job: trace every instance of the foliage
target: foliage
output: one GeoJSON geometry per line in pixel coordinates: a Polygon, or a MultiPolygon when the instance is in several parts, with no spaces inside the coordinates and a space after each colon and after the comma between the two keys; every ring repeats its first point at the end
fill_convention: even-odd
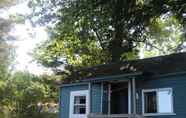
{"type": "Polygon", "coordinates": [[[56,23],[57,17],[56,11],[57,11],[59,7],[60,9],[61,3],[64,1],[60,0],[29,0],[28,5],[32,10],[32,14],[28,15],[27,18],[31,21],[33,26],[37,25],[35,24],[45,25],[45,26],[50,24],[54,25],[52,24],[56,23]]]}
{"type": "MultiPolygon", "coordinates": [[[[54,68],[58,73],[58,69],[66,69],[65,74],[68,74],[73,71],[82,67],[88,67],[101,64],[129,59],[137,59],[139,52],[143,51],[146,56],[153,52],[153,54],[164,54],[176,52],[178,47],[183,44],[183,26],[185,21],[184,16],[186,3],[185,0],[181,0],[177,1],[173,0],[166,0],[162,1],[156,0],[71,0],[55,1],[47,0],[48,6],[51,5],[53,9],[57,9],[56,13],[38,11],[33,13],[40,14],[46,17],[55,14],[58,16],[58,21],[51,33],[51,40],[49,40],[40,45],[34,52],[34,56],[36,60],[45,66],[54,68]],[[143,49],[148,46],[147,50],[143,49]]],[[[34,7],[40,7],[41,10],[46,8],[40,4],[36,6],[37,0],[34,7]]],[[[37,1],[41,3],[45,1],[37,1]]],[[[45,21],[41,20],[40,23],[45,21]]]]}
{"type": "MultiPolygon", "coordinates": [[[[57,113],[50,113],[47,106],[43,111],[43,106],[38,106],[39,102],[46,106],[45,103],[47,104],[52,103],[57,103],[58,94],[57,90],[57,86],[53,77],[47,76],[37,76],[33,75],[28,72],[15,72],[13,73],[12,69],[14,69],[12,63],[14,60],[14,47],[11,46],[9,41],[16,38],[10,36],[8,33],[13,26],[15,24],[19,24],[24,23],[26,17],[20,14],[11,14],[8,19],[6,19],[0,18],[0,62],[1,60],[0,67],[0,93],[1,91],[0,98],[0,118],[56,118],[57,113]]],[[[0,0],[0,8],[8,7],[15,4],[15,3],[20,0],[0,0]]],[[[6,9],[1,9],[4,10],[6,9]]]]}
{"type": "Polygon", "coordinates": [[[1,91],[0,100],[0,117],[3,118],[8,118],[13,117],[15,116],[11,115],[9,111],[13,111],[12,107],[10,107],[14,104],[13,102],[13,98],[12,100],[9,96],[15,95],[14,94],[11,87],[8,83],[8,79],[10,75],[10,65],[12,61],[13,57],[12,58],[13,53],[13,49],[12,48],[7,42],[5,39],[6,34],[10,29],[10,21],[8,20],[1,19],[0,22],[0,27],[1,25],[0,32],[0,59],[1,63],[0,64],[0,93],[1,91]]]}
{"type": "Polygon", "coordinates": [[[47,102],[51,102],[52,100],[56,102],[57,95],[57,91],[55,90],[54,92],[51,88],[49,84],[45,83],[43,78],[32,75],[27,72],[16,72],[12,77],[7,79],[8,80],[1,81],[0,86],[1,95],[0,96],[0,111],[4,118],[30,118],[42,118],[45,114],[46,113],[39,111],[42,110],[38,107],[38,103],[43,102],[43,103],[47,102]],[[12,116],[7,116],[6,112],[7,112],[12,116]],[[55,97],[53,96],[54,94],[55,96],[55,97]]]}
{"type": "MultiPolygon", "coordinates": [[[[51,76],[50,79],[50,83],[48,82],[49,78],[50,77],[41,77],[35,76],[27,72],[17,72],[13,74],[12,75],[11,66],[13,60],[12,56],[12,48],[7,44],[5,40],[0,40],[0,62],[1,60],[0,67],[0,93],[1,91],[0,100],[0,118],[26,118],[24,117],[31,118],[40,118],[44,117],[45,113],[44,112],[40,112],[38,106],[36,105],[40,102],[44,102],[42,103],[54,101],[52,102],[56,103],[57,101],[57,91],[56,84],[54,84],[54,79],[53,81],[51,76]]],[[[50,114],[47,112],[46,110],[46,114],[50,114]]]]}
{"type": "Polygon", "coordinates": [[[154,19],[151,24],[148,30],[144,33],[144,37],[147,39],[145,43],[144,43],[139,46],[139,50],[143,50],[140,52],[144,54],[143,55],[142,57],[149,57],[161,55],[166,55],[168,54],[182,51],[184,47],[183,46],[184,41],[185,43],[185,38],[184,29],[183,27],[177,19],[172,14],[168,14],[159,18],[154,19]]]}
{"type": "Polygon", "coordinates": [[[73,37],[69,36],[67,41],[64,42],[60,40],[53,40],[53,42],[46,42],[39,46],[34,54],[34,57],[41,63],[45,66],[48,67],[53,67],[53,69],[57,71],[57,70],[61,68],[61,67],[58,66],[62,64],[65,65],[72,65],[78,67],[88,67],[99,64],[103,63],[107,60],[109,60],[109,56],[108,53],[103,51],[94,40],[90,40],[84,41],[79,40],[73,37]]]}

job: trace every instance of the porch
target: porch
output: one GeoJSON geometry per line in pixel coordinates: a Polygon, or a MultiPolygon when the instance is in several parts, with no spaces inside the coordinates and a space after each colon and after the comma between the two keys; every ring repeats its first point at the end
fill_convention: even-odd
{"type": "MultiPolygon", "coordinates": [[[[136,85],[135,78],[131,78],[129,79],[124,81],[120,81],[114,80],[110,81],[102,82],[102,87],[101,86],[102,94],[102,98],[103,100],[103,95],[105,92],[104,85],[103,83],[107,83],[107,104],[107,112],[103,112],[103,101],[102,101],[101,106],[102,110],[101,113],[91,113],[91,109],[90,108],[90,112],[87,118],[145,118],[145,117],[141,115],[136,113],[136,85]]],[[[91,84],[90,82],[89,89],[91,93],[91,84]]]]}
{"type": "Polygon", "coordinates": [[[145,118],[145,117],[141,115],[127,114],[91,114],[87,116],[89,117],[87,118],[145,118]]]}

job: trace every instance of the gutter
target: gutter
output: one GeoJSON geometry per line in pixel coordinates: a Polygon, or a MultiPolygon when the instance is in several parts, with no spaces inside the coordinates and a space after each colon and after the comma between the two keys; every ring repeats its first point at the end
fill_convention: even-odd
{"type": "Polygon", "coordinates": [[[182,71],[180,72],[176,72],[163,74],[157,75],[152,76],[151,78],[164,77],[171,76],[182,75],[186,74],[186,71],[182,71]]]}
{"type": "Polygon", "coordinates": [[[91,82],[100,82],[113,80],[117,80],[119,77],[122,81],[122,79],[127,79],[131,78],[135,76],[138,76],[144,74],[141,72],[136,72],[132,73],[124,74],[117,75],[105,76],[101,77],[97,77],[89,79],[85,79],[78,82],[71,83],[67,84],[63,84],[60,86],[59,87],[59,88],[64,87],[72,86],[83,85],[87,85],[91,82]]]}
{"type": "Polygon", "coordinates": [[[58,88],[67,87],[80,85],[88,85],[90,83],[86,82],[77,82],[75,83],[63,84],[58,88]]]}
{"type": "Polygon", "coordinates": [[[97,77],[89,79],[85,79],[81,81],[84,82],[93,82],[91,81],[96,82],[94,81],[99,82],[111,80],[117,80],[119,78],[126,78],[124,79],[129,78],[136,76],[142,75],[144,73],[140,72],[135,72],[133,73],[123,74],[117,75],[105,76],[101,77],[97,77]]]}

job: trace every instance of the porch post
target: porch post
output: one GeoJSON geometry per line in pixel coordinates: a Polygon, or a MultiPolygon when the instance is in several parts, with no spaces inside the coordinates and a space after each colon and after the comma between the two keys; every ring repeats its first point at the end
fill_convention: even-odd
{"type": "Polygon", "coordinates": [[[131,80],[129,78],[128,83],[128,114],[131,114],[132,113],[131,109],[132,107],[131,108],[132,102],[131,104],[132,100],[132,91],[131,84],[131,80]]]}
{"type": "Polygon", "coordinates": [[[132,95],[133,101],[132,99],[133,103],[133,114],[136,115],[136,89],[135,78],[132,78],[132,95]]]}
{"type": "Polygon", "coordinates": [[[104,85],[102,81],[101,83],[101,105],[100,106],[101,110],[101,114],[103,114],[103,99],[104,89],[104,85]]]}
{"type": "Polygon", "coordinates": [[[89,98],[89,102],[87,103],[89,103],[88,106],[88,114],[92,113],[91,112],[91,89],[92,87],[91,82],[89,82],[88,87],[89,95],[88,100],[89,98]]]}
{"type": "Polygon", "coordinates": [[[111,114],[111,84],[109,82],[108,87],[108,114],[111,114]]]}

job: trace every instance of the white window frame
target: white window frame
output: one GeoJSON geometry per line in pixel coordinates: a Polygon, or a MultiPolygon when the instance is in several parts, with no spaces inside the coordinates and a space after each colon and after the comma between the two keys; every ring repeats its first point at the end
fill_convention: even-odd
{"type": "Polygon", "coordinates": [[[86,118],[87,114],[88,116],[89,110],[89,91],[87,90],[82,90],[78,91],[71,91],[70,94],[70,99],[69,114],[70,118],[86,118]],[[85,96],[86,98],[86,114],[74,114],[74,100],[75,96],[85,96]]]}
{"type": "Polygon", "coordinates": [[[142,112],[144,116],[152,116],[167,115],[176,115],[174,112],[174,106],[173,93],[173,89],[171,88],[159,88],[157,89],[143,89],[142,92],[142,112]],[[145,93],[150,92],[156,92],[157,94],[156,98],[157,96],[156,100],[157,98],[157,112],[159,108],[158,103],[158,93],[159,91],[163,91],[167,90],[171,91],[171,96],[172,94],[171,99],[171,104],[172,102],[171,107],[171,112],[169,113],[157,113],[159,112],[155,113],[145,113],[145,103],[144,98],[145,100],[144,95],[145,93]]]}

